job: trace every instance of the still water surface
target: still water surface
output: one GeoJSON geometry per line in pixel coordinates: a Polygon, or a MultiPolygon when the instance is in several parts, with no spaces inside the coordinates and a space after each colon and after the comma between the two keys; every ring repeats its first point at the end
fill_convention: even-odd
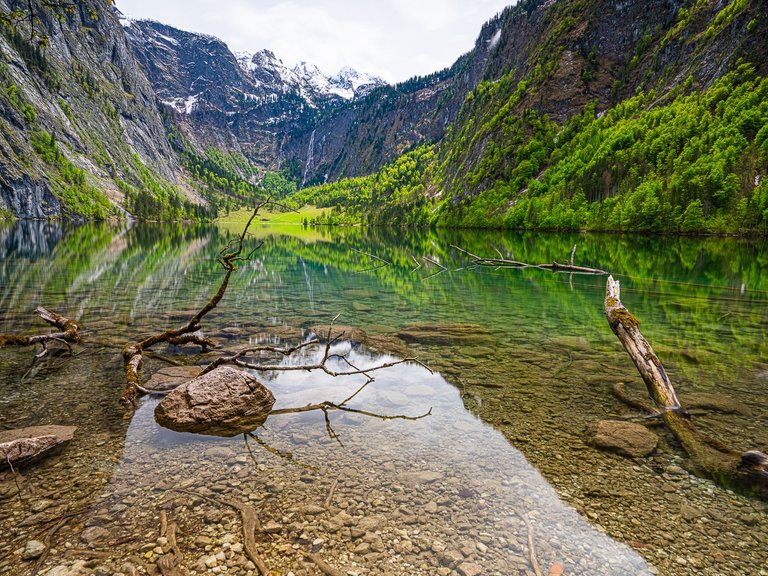
{"type": "MultiPolygon", "coordinates": [[[[228,350],[254,341],[293,344],[340,313],[340,323],[364,330],[385,347],[338,343],[358,364],[374,364],[408,352],[434,369],[405,364],[382,372],[350,405],[379,414],[433,415],[418,421],[386,420],[335,411],[328,416],[337,440],[330,438],[322,413],[272,416],[253,438],[222,439],[169,432],[153,422],[154,399],[144,399],[132,415],[116,404],[122,387],[120,348],[127,342],[186,321],[214,292],[222,275],[214,258],[233,233],[215,227],[137,226],[127,231],[98,224],[65,229],[54,223],[0,225],[0,332],[34,333],[42,330],[31,311],[40,304],[79,320],[86,337],[75,358],[58,356],[31,368],[32,350],[0,350],[0,426],[11,428],[48,423],[78,425],[76,439],[59,454],[22,471],[21,494],[7,471],[0,479],[0,573],[32,574],[36,563],[21,560],[19,551],[30,538],[50,539],[41,567],[74,566],[84,573],[153,573],[157,556],[169,550],[160,536],[163,520],[175,523],[187,573],[255,574],[242,551],[239,517],[225,502],[236,499],[258,511],[258,550],[275,574],[318,574],[300,552],[313,552],[347,574],[535,574],[530,551],[545,574],[560,563],[568,574],[759,574],[768,559],[768,524],[764,505],[688,475],[680,453],[659,427],[660,444],[654,455],[636,460],[597,451],[584,443],[584,428],[593,421],[630,414],[612,395],[612,384],[623,382],[640,397],[644,386],[602,316],[604,278],[527,270],[461,269],[469,263],[451,244],[482,254],[533,262],[566,261],[576,243],[576,263],[609,270],[622,281],[622,298],[661,357],[684,403],[700,404],[697,425],[739,449],[768,448],[768,246],[749,240],[445,232],[420,234],[374,230],[259,229],[251,241],[265,244],[236,274],[222,303],[204,322],[205,332],[228,350]],[[424,257],[447,266],[443,272],[424,257]]],[[[348,397],[361,382],[310,373],[285,373],[267,378],[279,408],[348,397]]],[[[188,363],[206,362],[192,347],[183,356],[188,363]]],[[[148,360],[147,375],[165,366],[159,360],[148,360]]]]}

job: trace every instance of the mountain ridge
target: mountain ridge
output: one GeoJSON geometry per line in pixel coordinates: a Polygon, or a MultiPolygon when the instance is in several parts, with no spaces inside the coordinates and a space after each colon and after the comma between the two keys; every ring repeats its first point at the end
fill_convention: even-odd
{"type": "MultiPolygon", "coordinates": [[[[752,77],[734,73],[746,61],[758,80],[768,72],[765,7],[748,0],[525,0],[498,13],[482,26],[473,48],[445,70],[390,86],[345,69],[329,77],[306,63],[289,69],[269,50],[234,55],[220,39],[149,21],[118,21],[119,14],[103,0],[88,0],[87,6],[102,12],[98,23],[86,11],[65,17],[59,31],[53,30],[51,48],[54,74],[72,76],[79,63],[71,55],[80,50],[109,89],[89,92],[74,121],[86,133],[91,125],[101,128],[103,152],[61,133],[71,121],[63,109],[32,119],[43,98],[29,99],[46,77],[27,57],[26,80],[20,83],[14,67],[0,101],[15,122],[6,128],[5,156],[25,180],[29,206],[48,206],[37,215],[57,213],[55,199],[76,213],[83,202],[74,197],[79,179],[108,189],[107,200],[133,210],[140,195],[145,211],[150,205],[177,214],[183,202],[223,206],[252,198],[265,174],[283,190],[334,182],[342,179],[391,174],[391,166],[417,166],[419,171],[397,197],[401,214],[412,206],[421,216],[407,220],[464,226],[503,226],[523,222],[511,213],[555,192],[547,187],[564,150],[563,133],[574,143],[604,115],[627,102],[642,102],[642,114],[727,85],[736,88],[752,77]],[[114,45],[131,47],[107,71],[99,70],[110,57],[94,52],[91,28],[114,45]],[[115,68],[127,79],[128,86],[141,86],[141,107],[134,107],[116,87],[115,68]],[[13,146],[20,137],[37,161],[27,170],[13,146]],[[58,179],[58,198],[45,197],[46,182],[58,179]],[[73,174],[59,152],[82,173],[73,174]],[[102,129],[118,121],[109,135],[102,129]]],[[[635,190],[646,177],[661,178],[658,202],[666,203],[673,168],[661,175],[641,166],[635,173],[609,159],[577,179],[589,208],[635,190]]],[[[738,143],[742,161],[750,163],[751,176],[730,160],[716,168],[731,179],[731,213],[759,187],[765,168],[756,130],[749,129],[738,143]]],[[[713,172],[700,198],[704,213],[723,209],[721,177],[713,172]]],[[[2,46],[6,63],[18,61],[22,50],[7,43],[2,46]]],[[[570,190],[548,200],[551,211],[557,202],[573,203],[570,190]]],[[[11,212],[32,214],[20,206],[17,192],[11,212]]],[[[61,89],[48,89],[52,102],[61,99],[61,89]]],[[[767,122],[757,106],[754,123],[767,122]]],[[[98,214],[114,211],[102,201],[98,214]]],[[[393,199],[378,193],[379,206],[393,199]]],[[[351,205],[362,205],[359,198],[346,197],[351,205]]]]}

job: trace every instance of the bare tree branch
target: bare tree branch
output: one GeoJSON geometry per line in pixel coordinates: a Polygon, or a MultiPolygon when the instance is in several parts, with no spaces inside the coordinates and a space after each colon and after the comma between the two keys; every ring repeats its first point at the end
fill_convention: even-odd
{"type": "Polygon", "coordinates": [[[73,353],[70,344],[76,343],[80,342],[79,327],[75,321],[48,310],[42,306],[38,306],[35,310],[35,313],[46,322],[60,330],[59,332],[31,336],[8,334],[0,334],[0,347],[7,346],[14,346],[23,347],[35,345],[41,345],[41,350],[34,356],[34,361],[40,360],[48,353],[48,343],[54,341],[64,344],[71,355],[73,353]]]}
{"type": "Polygon", "coordinates": [[[471,265],[465,268],[485,267],[508,268],[515,268],[519,269],[534,268],[556,272],[568,272],[580,274],[599,275],[606,275],[609,273],[604,270],[574,265],[573,260],[575,253],[576,245],[571,253],[571,264],[563,264],[556,262],[549,264],[532,264],[504,258],[488,258],[479,256],[455,245],[451,245],[451,247],[468,256],[472,261],[471,265]]]}
{"type": "Polygon", "coordinates": [[[262,245],[260,244],[246,256],[242,256],[245,238],[252,223],[261,208],[268,203],[269,199],[255,207],[243,231],[237,239],[229,243],[219,254],[218,260],[226,272],[217,292],[185,325],[177,329],[170,330],[152,335],[137,343],[127,345],[123,350],[123,354],[126,379],[126,385],[120,401],[123,405],[132,406],[142,389],[141,369],[143,365],[143,351],[161,342],[172,343],[179,343],[192,342],[199,344],[205,349],[216,346],[213,342],[198,335],[192,335],[200,330],[200,324],[203,317],[216,307],[225,294],[232,273],[236,270],[239,263],[250,259],[255,251],[262,245]]]}
{"type": "Polygon", "coordinates": [[[305,371],[320,370],[333,377],[363,375],[372,380],[369,373],[407,363],[416,363],[432,373],[430,368],[415,358],[410,358],[384,363],[368,368],[359,368],[353,365],[344,355],[336,354],[331,354],[331,346],[342,337],[343,332],[332,338],[333,328],[340,315],[336,315],[331,322],[327,331],[321,359],[317,362],[310,364],[289,365],[279,364],[263,364],[244,361],[243,357],[253,352],[270,351],[287,356],[299,350],[320,343],[316,338],[290,348],[276,348],[265,346],[243,350],[232,356],[219,358],[203,370],[203,374],[209,372],[216,367],[226,364],[232,364],[239,367],[261,372],[282,371],[305,371]],[[328,360],[337,359],[348,366],[350,370],[334,370],[328,366],[328,360]]]}

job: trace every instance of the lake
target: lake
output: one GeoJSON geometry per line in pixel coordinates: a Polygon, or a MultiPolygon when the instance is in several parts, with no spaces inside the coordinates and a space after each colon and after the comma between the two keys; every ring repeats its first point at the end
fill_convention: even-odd
{"type": "MultiPolygon", "coordinates": [[[[412,362],[384,370],[349,405],[382,416],[431,414],[419,420],[386,419],[338,411],[272,415],[252,436],[225,438],[171,432],[154,423],[155,398],[143,398],[134,412],[117,404],[123,385],[121,347],[149,334],[184,324],[215,292],[223,275],[215,257],[238,230],[238,226],[90,224],[79,226],[39,222],[0,223],[0,333],[43,333],[48,329],[32,312],[39,304],[79,321],[84,340],[72,357],[60,352],[33,364],[34,349],[0,349],[0,428],[45,424],[77,425],[76,437],[58,453],[14,474],[0,472],[0,573],[29,574],[53,567],[52,574],[155,574],[157,557],[169,551],[167,526],[172,524],[186,573],[258,574],[244,552],[240,516],[231,503],[246,505],[257,515],[256,547],[272,574],[322,574],[312,557],[348,575],[523,575],[564,571],[565,575],[768,574],[768,508],[764,504],[688,474],[684,456],[664,428],[649,422],[660,443],[651,456],[633,459],[598,450],[585,443],[585,427],[598,420],[628,417],[633,411],[613,397],[613,385],[622,381],[633,396],[644,397],[644,383],[605,320],[602,309],[606,277],[551,273],[546,270],[477,268],[454,245],[480,255],[536,263],[567,262],[576,244],[575,264],[608,270],[622,282],[622,298],[663,362],[684,404],[692,403],[697,426],[739,450],[768,448],[768,244],[748,239],[454,231],[421,232],[367,229],[256,228],[247,247],[261,246],[233,276],[223,301],[203,322],[203,330],[226,351],[257,342],[293,346],[338,315],[338,324],[366,331],[368,346],[342,339],[333,348],[359,366],[370,366],[412,355],[432,370],[412,362]],[[48,547],[39,561],[21,559],[21,549],[34,538],[48,547]]],[[[359,378],[332,378],[314,371],[260,375],[282,408],[345,399],[362,384],[359,378]]],[[[193,345],[175,350],[163,345],[154,352],[197,365],[211,360],[193,345]]],[[[161,357],[147,358],[145,376],[169,365],[161,357]]],[[[294,364],[318,358],[309,351],[294,364]]]]}

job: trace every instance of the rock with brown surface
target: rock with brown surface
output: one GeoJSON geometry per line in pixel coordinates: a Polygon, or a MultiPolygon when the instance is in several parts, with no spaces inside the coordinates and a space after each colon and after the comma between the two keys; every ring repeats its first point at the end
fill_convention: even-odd
{"type": "Polygon", "coordinates": [[[173,430],[183,432],[195,432],[220,436],[232,436],[255,429],[265,421],[275,401],[274,397],[270,390],[249,374],[231,367],[224,366],[182,384],[167,395],[158,405],[155,410],[155,417],[158,423],[173,430]]]}
{"type": "Polygon", "coordinates": [[[630,422],[609,420],[601,420],[587,427],[587,443],[601,449],[615,452],[630,457],[643,457],[651,453],[657,447],[658,437],[642,425],[630,422]]]}
{"type": "Polygon", "coordinates": [[[0,467],[5,466],[9,463],[13,465],[25,464],[34,462],[54,449],[71,440],[77,427],[71,426],[62,426],[49,425],[45,426],[36,426],[0,432],[0,467]]]}

